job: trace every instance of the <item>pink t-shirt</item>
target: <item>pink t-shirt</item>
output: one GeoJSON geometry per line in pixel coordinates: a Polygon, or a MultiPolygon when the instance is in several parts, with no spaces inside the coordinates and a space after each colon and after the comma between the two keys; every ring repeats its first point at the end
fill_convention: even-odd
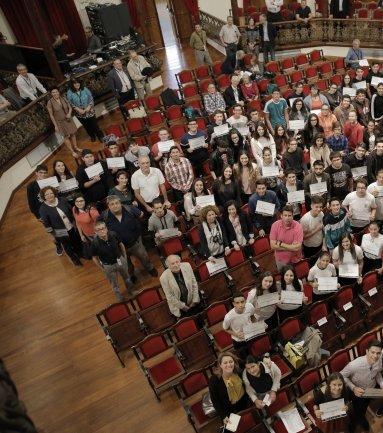
{"type": "MultiPolygon", "coordinates": [[[[293,220],[291,226],[287,228],[284,226],[282,220],[278,220],[272,224],[269,238],[270,240],[279,241],[286,244],[290,244],[297,243],[302,244],[303,240],[303,231],[302,227],[299,222],[293,220]]],[[[299,261],[302,257],[301,249],[297,251],[275,251],[275,260],[286,264],[291,263],[295,263],[299,261]]]]}

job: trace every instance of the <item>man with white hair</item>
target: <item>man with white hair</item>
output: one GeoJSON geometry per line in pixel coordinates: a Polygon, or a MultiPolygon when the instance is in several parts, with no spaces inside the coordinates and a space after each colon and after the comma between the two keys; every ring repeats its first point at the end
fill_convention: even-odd
{"type": "Polygon", "coordinates": [[[359,61],[363,59],[364,57],[363,51],[360,47],[360,41],[359,39],[355,39],[354,38],[351,49],[350,47],[346,56],[345,61],[346,66],[354,68],[354,69],[359,66],[359,61]]]}
{"type": "Polygon", "coordinates": [[[200,301],[197,282],[191,266],[188,262],[181,262],[181,258],[177,255],[169,255],[165,262],[167,268],[160,277],[160,282],[168,303],[169,307],[171,313],[178,318],[182,316],[188,316],[196,313],[196,307],[200,301]]]}
{"type": "Polygon", "coordinates": [[[150,166],[150,160],[148,156],[140,156],[138,160],[139,170],[134,172],[131,178],[131,186],[134,191],[136,199],[140,203],[141,207],[149,213],[153,212],[152,204],[153,200],[162,194],[164,198],[164,204],[166,208],[170,208],[171,205],[168,199],[165,184],[165,179],[162,172],[157,168],[150,166]]]}
{"type": "Polygon", "coordinates": [[[39,81],[33,73],[29,73],[27,67],[23,64],[18,64],[17,67],[18,76],[16,79],[16,85],[20,95],[24,102],[26,104],[35,100],[38,96],[47,92],[45,88],[39,81]]]}

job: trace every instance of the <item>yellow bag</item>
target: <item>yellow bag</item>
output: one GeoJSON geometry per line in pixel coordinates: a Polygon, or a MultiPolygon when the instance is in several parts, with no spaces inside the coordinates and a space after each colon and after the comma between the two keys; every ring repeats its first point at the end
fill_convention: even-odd
{"type": "Polygon", "coordinates": [[[285,344],[285,348],[286,356],[291,365],[296,369],[298,369],[302,367],[306,362],[305,355],[305,349],[300,345],[294,345],[293,343],[289,342],[285,344]]]}

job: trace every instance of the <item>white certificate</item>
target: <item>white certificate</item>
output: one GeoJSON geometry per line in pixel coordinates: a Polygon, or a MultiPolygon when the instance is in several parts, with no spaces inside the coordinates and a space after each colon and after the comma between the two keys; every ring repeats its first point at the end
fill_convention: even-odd
{"type": "Polygon", "coordinates": [[[321,109],[315,109],[317,110],[312,110],[311,109],[310,114],[314,114],[319,115],[321,113],[321,109]]]}
{"type": "Polygon", "coordinates": [[[215,201],[214,196],[213,194],[208,194],[210,195],[198,196],[196,198],[196,205],[200,206],[202,208],[209,205],[215,205],[215,201]]]}
{"type": "Polygon", "coordinates": [[[241,136],[245,137],[245,136],[249,135],[250,131],[248,126],[243,126],[245,127],[240,127],[239,126],[238,131],[241,135],[241,136]]]}
{"type": "Polygon", "coordinates": [[[293,291],[282,290],[281,293],[281,303],[283,304],[287,304],[302,305],[303,299],[303,292],[293,291]]]}
{"type": "Polygon", "coordinates": [[[304,192],[304,190],[300,190],[296,191],[290,192],[287,193],[288,203],[300,203],[305,201],[304,192]]]}
{"type": "Polygon", "coordinates": [[[219,137],[220,136],[227,135],[229,132],[229,124],[226,123],[218,126],[216,126],[214,128],[214,132],[215,136],[219,137]]]}
{"type": "Polygon", "coordinates": [[[348,414],[343,410],[345,405],[344,400],[343,398],[340,399],[335,400],[325,403],[319,404],[319,410],[324,413],[321,416],[322,421],[326,421],[331,419],[344,417],[348,414]]]}
{"type": "Polygon", "coordinates": [[[71,178],[61,181],[59,184],[59,191],[62,192],[66,192],[74,190],[78,188],[78,182],[76,178],[71,178]]]}
{"type": "Polygon", "coordinates": [[[381,83],[383,83],[383,77],[381,77],[373,76],[371,79],[371,85],[375,87],[379,85],[381,83]]]}
{"type": "Polygon", "coordinates": [[[244,336],[245,340],[249,340],[260,334],[264,334],[266,330],[266,324],[264,321],[261,321],[257,322],[246,324],[243,327],[244,336]]]}
{"type": "Polygon", "coordinates": [[[349,278],[358,278],[359,276],[359,268],[358,264],[340,264],[339,267],[339,275],[340,277],[349,278]]]}
{"type": "Polygon", "coordinates": [[[206,266],[208,270],[210,275],[212,275],[216,273],[227,269],[227,266],[224,258],[223,257],[221,258],[217,258],[214,263],[210,261],[208,261],[206,262],[206,266]]]}
{"type": "Polygon", "coordinates": [[[359,89],[365,89],[367,88],[367,84],[365,80],[362,81],[353,83],[353,87],[358,90],[359,89]]]}
{"type": "Polygon", "coordinates": [[[158,142],[158,148],[159,152],[164,153],[168,153],[171,147],[173,147],[175,144],[174,140],[165,140],[167,141],[162,141],[158,142]]]}
{"type": "Polygon", "coordinates": [[[338,289],[338,278],[336,277],[318,277],[318,291],[323,292],[330,292],[337,291],[338,289]]]}
{"type": "Polygon", "coordinates": [[[257,304],[258,308],[261,308],[266,307],[272,305],[278,304],[279,302],[279,293],[275,292],[276,293],[268,293],[257,297],[257,304]]]}
{"type": "Polygon", "coordinates": [[[354,180],[360,177],[364,177],[367,176],[367,166],[362,166],[360,167],[356,167],[351,169],[352,175],[354,180]]]}
{"type": "Polygon", "coordinates": [[[353,98],[356,96],[356,88],[352,88],[352,87],[350,88],[344,87],[342,93],[343,91],[343,95],[348,95],[353,98]]]}
{"type": "Polygon", "coordinates": [[[362,246],[363,251],[377,258],[381,257],[380,256],[380,246],[377,244],[371,242],[367,242],[369,243],[362,246]]]}
{"type": "Polygon", "coordinates": [[[279,167],[276,165],[273,165],[269,166],[262,166],[262,176],[265,177],[274,177],[279,175],[279,167]]]}
{"type": "Polygon", "coordinates": [[[40,188],[41,189],[48,186],[52,187],[57,188],[59,187],[59,183],[55,175],[51,177],[39,180],[37,180],[37,182],[40,188]]]}
{"type": "Polygon", "coordinates": [[[189,139],[188,143],[191,150],[199,149],[205,145],[205,136],[201,136],[195,138],[189,139]]]}
{"type": "Polygon", "coordinates": [[[297,409],[298,408],[293,408],[293,409],[281,412],[278,413],[288,433],[297,433],[305,429],[306,428],[301,418],[297,409]]]}
{"type": "Polygon", "coordinates": [[[106,160],[108,168],[112,169],[113,168],[125,168],[125,158],[123,157],[114,157],[112,158],[106,158],[106,160]]]}
{"type": "Polygon", "coordinates": [[[310,193],[314,195],[314,194],[327,193],[327,182],[319,182],[317,183],[311,184],[309,185],[310,189],[310,193]]]}
{"type": "Polygon", "coordinates": [[[97,163],[91,166],[85,168],[85,171],[89,179],[92,179],[98,175],[104,172],[103,168],[100,162],[97,163]]]}
{"type": "Polygon", "coordinates": [[[289,129],[293,131],[300,130],[304,129],[305,124],[304,120],[290,120],[289,123],[289,129]]]}
{"type": "Polygon", "coordinates": [[[225,429],[231,432],[236,432],[238,428],[239,423],[241,418],[241,416],[233,413],[231,413],[229,417],[228,423],[226,424],[225,429]]]}
{"type": "Polygon", "coordinates": [[[324,317],[320,319],[317,322],[317,323],[319,327],[325,325],[323,324],[328,323],[328,321],[326,317],[324,317]]]}
{"type": "Polygon", "coordinates": [[[264,399],[262,400],[263,402],[266,406],[270,406],[271,405],[271,401],[270,394],[268,393],[266,393],[264,399]]]}
{"type": "Polygon", "coordinates": [[[275,205],[276,204],[267,202],[260,200],[258,200],[256,206],[256,213],[263,214],[269,216],[273,216],[275,211],[275,205]]]}
{"type": "Polygon", "coordinates": [[[369,63],[367,59],[363,59],[359,60],[359,66],[363,66],[368,67],[369,65],[369,63]]]}
{"type": "Polygon", "coordinates": [[[169,228],[167,229],[162,229],[158,231],[162,239],[166,239],[176,237],[178,237],[178,229],[176,228],[169,228]]]}
{"type": "Polygon", "coordinates": [[[362,397],[367,398],[382,398],[383,396],[383,389],[377,388],[366,388],[364,393],[362,397]]]}

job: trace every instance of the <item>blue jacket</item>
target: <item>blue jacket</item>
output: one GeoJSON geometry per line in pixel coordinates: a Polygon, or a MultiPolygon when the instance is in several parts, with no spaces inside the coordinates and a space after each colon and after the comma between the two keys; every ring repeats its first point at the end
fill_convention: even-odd
{"type": "Polygon", "coordinates": [[[91,93],[88,88],[84,87],[84,88],[79,91],[81,92],[73,92],[70,88],[67,92],[67,99],[72,106],[75,107],[83,109],[87,107],[87,106],[91,104],[93,105],[94,103],[93,97],[91,93]]]}

